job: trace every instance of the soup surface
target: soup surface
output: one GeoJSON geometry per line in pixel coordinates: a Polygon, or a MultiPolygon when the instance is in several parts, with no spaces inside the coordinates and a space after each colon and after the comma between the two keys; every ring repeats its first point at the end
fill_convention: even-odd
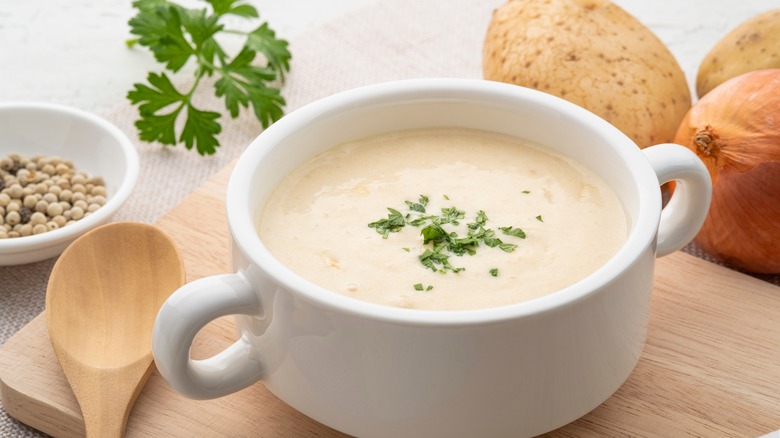
{"type": "Polygon", "coordinates": [[[274,191],[257,222],[259,235],[272,254],[299,275],[325,288],[362,300],[397,307],[444,310],[485,308],[520,302],[548,294],[576,282],[600,267],[619,249],[627,235],[626,218],[618,198],[602,179],[583,165],[548,148],[513,137],[476,130],[456,128],[437,128],[392,132],[336,146],[291,172],[274,191]]]}

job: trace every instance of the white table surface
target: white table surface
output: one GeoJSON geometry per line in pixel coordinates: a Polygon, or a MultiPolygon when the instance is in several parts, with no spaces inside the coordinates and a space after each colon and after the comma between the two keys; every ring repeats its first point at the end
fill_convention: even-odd
{"type": "MultiPolygon", "coordinates": [[[[130,0],[2,0],[0,4],[0,101],[19,100],[46,101],[71,105],[98,113],[122,101],[134,82],[143,82],[148,71],[159,71],[160,67],[145,49],[128,50],[123,43],[130,36],[127,21],[133,14],[130,0]]],[[[644,22],[667,44],[682,66],[692,85],[700,61],[712,45],[730,29],[750,16],[780,6],[780,0],[614,0],[618,4],[644,22]]],[[[369,6],[378,0],[250,0],[281,37],[289,38],[356,8],[369,6]]],[[[194,0],[182,0],[182,4],[191,5],[201,3],[194,0]]]]}

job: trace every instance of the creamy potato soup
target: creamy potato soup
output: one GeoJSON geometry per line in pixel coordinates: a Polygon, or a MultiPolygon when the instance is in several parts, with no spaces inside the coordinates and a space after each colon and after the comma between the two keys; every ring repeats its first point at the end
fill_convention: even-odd
{"type": "Polygon", "coordinates": [[[550,149],[516,138],[482,131],[457,128],[439,128],[394,132],[339,145],[306,163],[288,175],[274,191],[256,224],[264,244],[280,261],[307,280],[342,294],[374,303],[407,308],[445,310],[487,308],[529,300],[558,290],[587,276],[614,255],[627,236],[627,221],[619,200],[603,180],[586,167],[550,149]]]}

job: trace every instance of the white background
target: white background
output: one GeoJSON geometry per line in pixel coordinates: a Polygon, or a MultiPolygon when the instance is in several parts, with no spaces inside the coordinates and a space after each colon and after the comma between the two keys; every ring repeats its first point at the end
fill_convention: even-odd
{"type": "MultiPolygon", "coordinates": [[[[44,101],[67,104],[98,113],[120,103],[134,82],[144,81],[147,71],[159,71],[160,67],[143,48],[128,50],[123,43],[130,36],[127,21],[133,14],[130,0],[0,0],[0,101],[19,100],[44,101]]],[[[780,7],[780,0],[614,0],[649,27],[667,44],[682,66],[692,85],[699,62],[716,41],[740,22],[760,12],[780,7]]],[[[369,7],[378,0],[250,0],[281,37],[290,38],[356,8],[369,7]]],[[[181,0],[181,4],[199,3],[194,0],[181,0]]],[[[457,7],[458,0],[452,0],[453,7],[457,7]]],[[[496,7],[504,0],[496,0],[496,7]]]]}

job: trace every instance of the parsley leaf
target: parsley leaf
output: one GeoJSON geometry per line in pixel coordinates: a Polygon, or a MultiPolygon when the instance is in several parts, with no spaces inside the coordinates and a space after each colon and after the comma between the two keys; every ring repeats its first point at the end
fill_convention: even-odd
{"type": "Polygon", "coordinates": [[[418,202],[415,203],[411,201],[405,201],[406,205],[408,206],[410,210],[422,213],[426,212],[425,206],[426,207],[429,201],[428,197],[424,196],[425,195],[420,195],[418,202]]]}
{"type": "Polygon", "coordinates": [[[181,138],[188,150],[195,146],[201,155],[210,155],[215,153],[219,144],[215,136],[221,131],[221,127],[215,120],[219,118],[219,113],[199,110],[189,103],[187,105],[187,119],[181,134],[181,138]]]}
{"type": "Polygon", "coordinates": [[[505,234],[523,239],[527,238],[525,232],[521,229],[510,226],[508,227],[499,227],[499,229],[505,234]]]}
{"type": "Polygon", "coordinates": [[[192,100],[205,76],[216,76],[214,91],[216,97],[223,98],[225,107],[232,118],[237,118],[242,109],[250,109],[264,129],[282,117],[285,103],[277,84],[283,84],[292,58],[286,41],[277,37],[267,23],[262,23],[250,32],[229,29],[221,22],[224,16],[231,15],[248,19],[260,18],[257,9],[243,0],[204,0],[210,8],[185,8],[168,0],[137,0],[132,3],[138,12],[129,20],[130,32],[138,37],[127,41],[128,48],[137,44],[148,48],[154,56],[169,72],[176,73],[189,63],[194,61],[194,80],[188,91],[179,91],[165,73],[148,73],[147,84],[136,83],[127,95],[128,100],[139,108],[140,119],[135,122],[141,140],[169,145],[184,143],[187,149],[195,149],[202,155],[214,154],[220,144],[216,136],[221,132],[220,113],[197,107],[192,100]],[[233,57],[219,44],[218,37],[225,34],[238,35],[244,38],[244,45],[233,57]],[[183,124],[176,123],[180,115],[186,118],[183,124]]]}
{"type": "Polygon", "coordinates": [[[391,212],[388,215],[387,219],[383,219],[367,224],[371,228],[375,228],[378,234],[382,234],[383,238],[387,238],[391,232],[398,232],[405,226],[406,222],[402,214],[397,210],[390,208],[386,209],[391,212]]]}
{"type": "Polygon", "coordinates": [[[291,54],[288,49],[288,42],[277,38],[274,31],[265,23],[248,34],[247,47],[264,55],[269,65],[279,76],[282,81],[284,80],[284,73],[289,70],[289,62],[291,58],[291,54]]]}

